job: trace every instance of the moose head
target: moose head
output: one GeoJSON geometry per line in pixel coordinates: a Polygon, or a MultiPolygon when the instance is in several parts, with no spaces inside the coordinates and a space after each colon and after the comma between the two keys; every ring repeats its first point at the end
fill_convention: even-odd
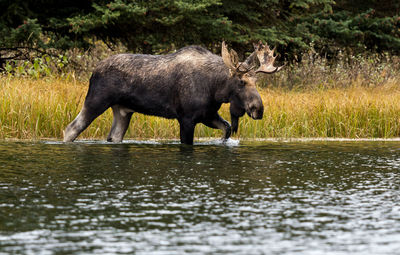
{"type": "Polygon", "coordinates": [[[240,62],[237,54],[232,48],[229,52],[225,42],[222,43],[222,48],[221,53],[224,64],[229,68],[230,76],[235,82],[235,89],[230,101],[230,108],[232,127],[233,133],[237,132],[238,126],[238,119],[246,113],[254,119],[262,119],[264,107],[263,106],[262,100],[257,90],[256,83],[259,76],[258,74],[271,74],[280,70],[284,66],[276,67],[273,65],[276,58],[274,54],[274,49],[271,50],[267,44],[264,45],[260,40],[258,43],[254,44],[254,51],[244,62],[240,62]],[[257,62],[260,64],[256,70],[257,62]]]}

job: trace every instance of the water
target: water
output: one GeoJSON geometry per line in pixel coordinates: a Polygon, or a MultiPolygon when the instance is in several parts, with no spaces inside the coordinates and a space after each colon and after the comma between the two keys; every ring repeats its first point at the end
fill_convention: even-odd
{"type": "Polygon", "coordinates": [[[53,142],[0,142],[0,254],[373,254],[400,254],[400,142],[240,142],[232,140],[226,145],[214,141],[197,143],[194,147],[164,142],[127,142],[123,144],[107,144],[99,142],[80,142],[72,144],[53,142]]]}

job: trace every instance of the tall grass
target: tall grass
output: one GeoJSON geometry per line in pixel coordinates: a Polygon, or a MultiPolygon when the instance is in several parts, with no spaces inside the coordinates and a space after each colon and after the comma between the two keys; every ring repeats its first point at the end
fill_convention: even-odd
{"type": "MultiPolygon", "coordinates": [[[[239,131],[236,137],[246,138],[293,137],[333,137],[356,138],[387,138],[400,136],[400,83],[393,81],[389,81],[379,86],[368,88],[355,83],[345,88],[313,89],[291,90],[284,88],[268,88],[260,89],[265,108],[264,119],[255,121],[245,115],[240,121],[239,131]]],[[[19,139],[42,139],[47,138],[62,139],[64,127],[73,120],[81,109],[87,89],[87,83],[74,80],[58,79],[41,79],[6,77],[0,77],[0,107],[0,139],[14,138],[19,139]]],[[[124,139],[179,139],[179,126],[176,120],[167,120],[162,118],[147,116],[135,113],[127,133],[124,139]]],[[[113,113],[109,110],[91,124],[88,129],[81,134],[79,139],[105,139],[111,127],[113,113]]],[[[195,137],[221,137],[222,131],[210,129],[199,123],[196,128],[195,137]]],[[[229,120],[229,110],[227,105],[223,105],[219,113],[225,118],[229,120]]]]}
{"type": "MultiPolygon", "coordinates": [[[[252,136],[251,131],[246,131],[246,137],[333,137],[354,138],[387,138],[400,136],[400,92],[396,84],[373,88],[367,88],[358,86],[342,89],[315,90],[301,91],[264,90],[262,93],[266,110],[263,120],[254,128],[257,124],[248,121],[249,129],[254,129],[252,136]]],[[[244,123],[242,130],[246,128],[244,123]]]]}

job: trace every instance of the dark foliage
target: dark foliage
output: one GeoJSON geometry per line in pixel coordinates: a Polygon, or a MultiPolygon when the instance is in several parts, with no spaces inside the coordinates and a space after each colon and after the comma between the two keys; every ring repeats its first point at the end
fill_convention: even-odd
{"type": "Polygon", "coordinates": [[[51,49],[65,50],[72,48],[89,49],[96,40],[101,40],[111,47],[117,43],[122,43],[131,51],[139,53],[164,53],[187,45],[198,44],[215,51],[219,50],[219,42],[223,39],[231,43],[240,54],[250,50],[252,42],[261,40],[278,46],[278,52],[284,52],[284,59],[299,59],[303,53],[313,47],[318,52],[334,58],[340,50],[355,54],[370,51],[396,54],[400,53],[400,2],[393,0],[351,0],[295,0],[291,1],[273,0],[258,1],[254,0],[159,0],[153,1],[131,0],[115,0],[111,1],[97,0],[70,0],[66,1],[54,0],[1,0],[0,5],[0,65],[9,59],[28,58],[27,51],[41,54],[51,49]]]}

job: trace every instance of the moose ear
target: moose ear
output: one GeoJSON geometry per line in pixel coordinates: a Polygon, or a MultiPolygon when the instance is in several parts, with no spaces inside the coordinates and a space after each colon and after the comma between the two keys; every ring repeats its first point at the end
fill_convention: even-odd
{"type": "Polygon", "coordinates": [[[239,59],[237,52],[235,50],[231,49],[230,52],[230,58],[232,63],[235,67],[236,68],[238,67],[239,59]]]}

